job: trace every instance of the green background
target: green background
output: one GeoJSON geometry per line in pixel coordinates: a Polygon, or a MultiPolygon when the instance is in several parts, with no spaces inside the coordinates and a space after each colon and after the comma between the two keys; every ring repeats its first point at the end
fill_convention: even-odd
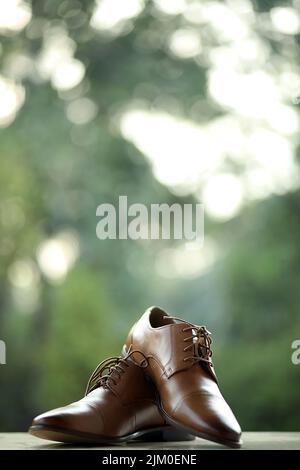
{"type": "MultiPolygon", "coordinates": [[[[237,112],[213,100],[208,88],[208,78],[212,66],[210,61],[177,56],[166,47],[168,36],[188,22],[182,13],[166,14],[152,1],[145,2],[145,7],[120,33],[104,34],[89,25],[95,2],[70,0],[40,0],[31,2],[32,18],[21,31],[1,30],[1,75],[21,85],[27,94],[15,118],[0,130],[0,203],[0,337],[7,345],[7,365],[0,365],[0,431],[25,431],[34,416],[40,412],[74,401],[82,396],[89,374],[100,361],[111,355],[118,355],[128,330],[137,317],[150,305],[159,305],[175,315],[208,327],[213,334],[214,360],[222,391],[234,410],[244,430],[299,430],[300,366],[291,364],[292,342],[300,337],[300,191],[295,187],[276,193],[271,191],[266,197],[246,201],[239,212],[226,220],[215,219],[208,211],[205,218],[205,236],[215,240],[220,255],[210,269],[193,276],[163,276],[156,265],[162,251],[180,249],[181,242],[159,240],[150,242],[100,240],[96,238],[96,207],[103,202],[117,203],[119,195],[128,195],[129,202],[154,203],[197,202],[206,177],[199,182],[197,189],[180,193],[154,176],[150,159],[114,127],[115,117],[134,97],[143,101],[148,111],[161,111],[201,126],[227,114],[241,120],[237,112]],[[76,47],[74,55],[85,66],[85,77],[70,91],[57,90],[48,78],[39,76],[38,65],[45,34],[51,28],[65,31],[76,47]],[[65,275],[55,282],[42,270],[38,255],[40,245],[62,233],[71,234],[78,245],[78,256],[65,275]],[[95,104],[97,112],[89,122],[77,124],[69,120],[65,109],[78,97],[86,97],[95,104]],[[21,68],[9,66],[17,55],[25,56],[29,66],[21,68]],[[203,106],[198,114],[191,114],[192,103],[200,100],[203,106]],[[26,281],[26,271],[32,280],[26,281]]],[[[300,68],[299,34],[274,33],[262,24],[272,8],[284,5],[299,11],[299,2],[250,1],[252,13],[247,16],[249,29],[269,51],[265,66],[275,78],[283,64],[300,68]]],[[[191,24],[201,37],[203,50],[206,54],[218,47],[233,48],[232,42],[221,38],[208,20],[204,26],[191,24]]],[[[242,177],[251,157],[235,164],[229,153],[225,171],[242,177]]],[[[263,122],[255,114],[252,120],[243,119],[243,125],[259,129],[263,122]]],[[[294,158],[298,167],[298,132],[284,138],[293,140],[294,158]]],[[[299,107],[286,97],[286,106],[298,113],[299,107]]],[[[231,11],[236,11],[237,2],[222,2],[231,11]]],[[[255,90],[249,90],[255,102],[255,90]]]]}

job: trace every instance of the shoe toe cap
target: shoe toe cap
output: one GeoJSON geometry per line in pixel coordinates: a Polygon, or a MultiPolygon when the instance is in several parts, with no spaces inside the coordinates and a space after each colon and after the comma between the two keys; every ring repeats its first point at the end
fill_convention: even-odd
{"type": "Polygon", "coordinates": [[[56,428],[73,431],[102,434],[103,430],[103,421],[101,415],[86,404],[82,404],[78,402],[64,407],[55,409],[41,414],[34,418],[32,425],[34,427],[39,426],[56,428]]]}
{"type": "Polygon", "coordinates": [[[234,443],[240,443],[241,439],[241,428],[232,411],[222,396],[215,396],[203,395],[200,393],[185,397],[177,406],[173,413],[173,418],[191,428],[198,433],[213,437],[222,442],[222,440],[234,443]]]}

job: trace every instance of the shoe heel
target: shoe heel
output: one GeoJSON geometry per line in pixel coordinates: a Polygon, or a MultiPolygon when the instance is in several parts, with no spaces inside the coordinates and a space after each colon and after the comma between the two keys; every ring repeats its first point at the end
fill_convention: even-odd
{"type": "Polygon", "coordinates": [[[163,426],[165,427],[148,430],[147,433],[143,434],[140,439],[145,442],[161,442],[184,441],[191,441],[195,439],[194,436],[190,435],[171,426],[163,426]]]}

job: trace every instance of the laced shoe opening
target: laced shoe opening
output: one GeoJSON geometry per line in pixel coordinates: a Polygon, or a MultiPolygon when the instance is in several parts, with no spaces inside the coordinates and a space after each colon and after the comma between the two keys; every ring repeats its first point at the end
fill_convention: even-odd
{"type": "Polygon", "coordinates": [[[150,324],[152,328],[156,328],[170,324],[175,324],[174,320],[170,317],[169,317],[167,313],[158,307],[154,307],[151,309],[151,313],[149,318],[150,324]]]}

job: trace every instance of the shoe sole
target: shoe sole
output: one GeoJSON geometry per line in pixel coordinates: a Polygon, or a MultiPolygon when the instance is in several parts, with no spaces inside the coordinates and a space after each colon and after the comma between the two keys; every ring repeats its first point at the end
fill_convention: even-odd
{"type": "MultiPolygon", "coordinates": [[[[238,440],[230,440],[221,438],[205,433],[196,431],[192,428],[185,426],[181,423],[175,420],[167,414],[162,405],[161,402],[158,391],[154,382],[152,378],[147,374],[145,374],[147,378],[152,384],[154,388],[156,396],[156,403],[162,415],[167,423],[172,426],[182,431],[183,432],[191,434],[191,435],[229,447],[233,449],[240,449],[243,443],[241,439],[237,441],[238,440]]],[[[124,345],[122,351],[123,356],[125,356],[127,352],[126,344],[124,345]]]]}
{"type": "Polygon", "coordinates": [[[119,444],[129,441],[160,442],[183,441],[190,441],[194,440],[194,436],[167,425],[138,431],[128,435],[116,438],[111,438],[90,433],[86,433],[78,431],[50,425],[41,425],[32,425],[29,429],[29,434],[42,439],[64,443],[73,444],[110,444],[119,444]]]}

